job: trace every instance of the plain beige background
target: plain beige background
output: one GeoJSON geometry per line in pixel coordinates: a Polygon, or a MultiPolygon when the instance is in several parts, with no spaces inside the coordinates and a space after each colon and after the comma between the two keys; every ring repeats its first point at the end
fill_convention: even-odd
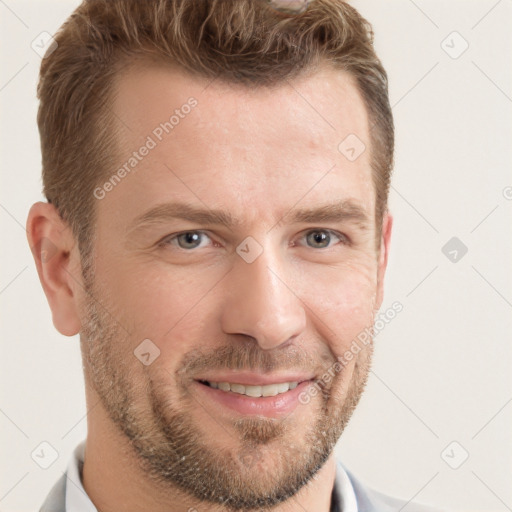
{"type": "MultiPolygon", "coordinates": [[[[511,376],[512,240],[510,222],[512,215],[512,66],[512,0],[361,0],[352,2],[375,27],[377,50],[389,74],[391,99],[396,123],[396,163],[390,206],[395,218],[383,311],[399,300],[404,310],[377,336],[374,366],[365,395],[336,449],[341,459],[362,481],[386,493],[433,504],[455,511],[512,511],[512,389],[511,376]],[[443,248],[454,236],[456,245],[443,248]]],[[[78,337],[66,338],[56,333],[25,237],[25,220],[30,204],[41,199],[40,161],[35,92],[40,58],[30,45],[43,32],[54,33],[79,2],[74,0],[32,1],[0,0],[1,72],[0,76],[1,156],[0,219],[2,233],[0,271],[1,332],[0,375],[0,511],[35,511],[67,465],[73,448],[86,436],[86,415],[78,337]],[[41,469],[30,456],[42,441],[52,444],[59,456],[48,469],[41,469]]]]}

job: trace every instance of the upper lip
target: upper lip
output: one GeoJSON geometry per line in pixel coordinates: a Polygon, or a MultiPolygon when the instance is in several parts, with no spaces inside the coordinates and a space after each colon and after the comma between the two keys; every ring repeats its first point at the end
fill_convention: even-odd
{"type": "Polygon", "coordinates": [[[228,372],[212,374],[208,374],[195,379],[199,381],[220,382],[236,383],[244,385],[262,386],[266,385],[283,383],[288,382],[301,382],[310,380],[314,378],[314,375],[302,373],[274,374],[262,374],[251,372],[243,372],[243,373],[232,371],[234,372],[228,372]]]}

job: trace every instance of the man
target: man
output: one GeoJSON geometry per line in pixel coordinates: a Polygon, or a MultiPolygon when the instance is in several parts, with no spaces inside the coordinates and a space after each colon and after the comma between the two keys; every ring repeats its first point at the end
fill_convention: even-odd
{"type": "Polygon", "coordinates": [[[38,94],[41,102],[38,118],[42,147],[44,192],[49,202],[33,205],[27,223],[29,241],[56,328],[64,335],[80,334],[88,413],[88,438],[76,448],[67,471],[52,490],[40,511],[199,511],[206,510],[341,511],[428,510],[422,506],[387,497],[364,486],[334,457],[333,450],[362,394],[370,367],[372,351],[371,328],[381,305],[392,223],[386,204],[393,156],[393,122],[388,100],[386,74],[373,49],[370,25],[350,6],[338,0],[270,3],[258,0],[107,0],[91,0],[81,4],[55,37],[56,43],[42,63],[38,94]]]}

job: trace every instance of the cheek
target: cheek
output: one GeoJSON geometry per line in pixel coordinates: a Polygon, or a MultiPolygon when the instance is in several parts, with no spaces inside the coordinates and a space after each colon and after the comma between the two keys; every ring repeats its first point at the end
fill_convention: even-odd
{"type": "Polygon", "coordinates": [[[307,280],[308,286],[303,292],[304,302],[308,305],[310,318],[316,329],[328,343],[333,354],[337,356],[345,352],[347,348],[358,335],[371,327],[373,323],[377,283],[375,263],[368,262],[368,264],[347,264],[328,269],[324,268],[315,270],[307,280]]]}
{"type": "Polygon", "coordinates": [[[207,320],[209,303],[208,296],[214,289],[216,283],[223,275],[215,272],[191,272],[190,269],[134,262],[133,264],[123,263],[107,276],[105,287],[109,288],[112,298],[122,309],[122,314],[128,327],[136,336],[151,339],[164,351],[180,346],[180,337],[184,331],[188,339],[194,339],[194,331],[198,333],[207,320]]]}

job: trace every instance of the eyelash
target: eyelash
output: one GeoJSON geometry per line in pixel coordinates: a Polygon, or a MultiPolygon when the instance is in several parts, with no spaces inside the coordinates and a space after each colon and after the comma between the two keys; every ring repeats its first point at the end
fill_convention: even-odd
{"type": "MultiPolygon", "coordinates": [[[[347,236],[340,232],[331,229],[321,228],[314,228],[306,231],[303,236],[304,237],[312,233],[323,232],[327,233],[331,236],[333,235],[339,239],[341,244],[345,246],[351,245],[351,241],[347,236]]],[[[184,231],[170,235],[168,235],[161,240],[158,244],[159,246],[164,247],[170,245],[174,245],[173,242],[176,241],[179,236],[189,233],[199,233],[203,235],[209,236],[206,231],[200,230],[187,230],[189,231],[184,231]]],[[[195,250],[202,248],[200,247],[196,247],[189,249],[185,249],[176,245],[176,249],[186,252],[191,252],[195,250]]],[[[333,245],[317,249],[324,250],[331,249],[333,245]]],[[[315,247],[309,247],[313,249],[315,247]]]]}

